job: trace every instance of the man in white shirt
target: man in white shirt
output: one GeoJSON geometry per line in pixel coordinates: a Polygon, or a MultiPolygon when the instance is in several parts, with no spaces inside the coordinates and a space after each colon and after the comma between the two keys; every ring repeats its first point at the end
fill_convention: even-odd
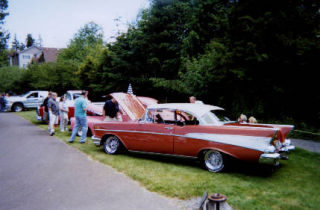
{"type": "Polygon", "coordinates": [[[204,104],[202,101],[198,100],[197,101],[195,96],[192,96],[190,97],[189,98],[190,103],[200,104],[204,104]]]}

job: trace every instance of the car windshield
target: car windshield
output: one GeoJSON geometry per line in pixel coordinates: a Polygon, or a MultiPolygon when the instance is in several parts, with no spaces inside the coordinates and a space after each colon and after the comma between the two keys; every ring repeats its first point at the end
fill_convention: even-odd
{"type": "Polygon", "coordinates": [[[230,122],[230,120],[227,116],[227,115],[224,110],[211,110],[211,111],[206,113],[201,117],[203,121],[206,125],[221,125],[230,122]]]}
{"type": "Polygon", "coordinates": [[[230,122],[230,120],[225,110],[213,110],[211,111],[219,120],[220,121],[224,123],[230,122]]]}
{"type": "Polygon", "coordinates": [[[74,100],[78,98],[80,95],[79,93],[75,93],[74,92],[73,97],[74,100]]]}
{"type": "Polygon", "coordinates": [[[27,97],[30,93],[32,91],[28,91],[28,92],[20,96],[24,97],[27,97]]]}

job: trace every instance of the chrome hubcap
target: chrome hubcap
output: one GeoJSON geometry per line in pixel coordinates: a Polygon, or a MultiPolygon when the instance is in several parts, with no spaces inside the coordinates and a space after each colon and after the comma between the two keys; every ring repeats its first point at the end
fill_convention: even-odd
{"type": "Polygon", "coordinates": [[[15,109],[16,112],[18,112],[22,111],[22,107],[20,106],[16,106],[15,109]]]}
{"type": "Polygon", "coordinates": [[[79,127],[78,132],[77,131],[78,136],[82,136],[82,127],[79,127]]]}
{"type": "Polygon", "coordinates": [[[211,171],[216,172],[214,171],[219,171],[223,166],[223,158],[221,153],[220,152],[211,150],[206,153],[204,158],[206,167],[211,171]]]}
{"type": "Polygon", "coordinates": [[[119,140],[115,137],[109,137],[106,142],[105,146],[105,150],[109,153],[111,153],[111,154],[116,152],[119,146],[119,140]]]}

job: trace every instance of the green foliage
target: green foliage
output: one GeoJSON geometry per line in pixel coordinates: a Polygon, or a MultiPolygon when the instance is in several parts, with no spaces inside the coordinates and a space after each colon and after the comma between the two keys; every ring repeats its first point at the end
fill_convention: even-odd
{"type": "Polygon", "coordinates": [[[0,0],[0,67],[5,66],[7,66],[8,63],[7,58],[8,54],[7,49],[7,42],[10,36],[8,32],[5,30],[4,29],[2,25],[3,25],[5,17],[9,14],[6,11],[8,7],[8,1],[6,0],[0,0]]]}
{"type": "Polygon", "coordinates": [[[35,40],[32,36],[32,34],[27,34],[26,43],[26,47],[28,48],[34,45],[35,44],[35,40]]]}
{"type": "Polygon", "coordinates": [[[66,62],[70,62],[79,65],[84,62],[84,61],[88,55],[94,55],[96,54],[95,50],[103,45],[103,33],[101,27],[93,22],[90,22],[80,29],[79,30],[74,36],[67,48],[62,51],[63,52],[59,54],[58,58],[58,62],[61,60],[66,62]]]}
{"type": "Polygon", "coordinates": [[[0,92],[15,91],[17,91],[16,83],[20,81],[21,80],[23,76],[24,70],[17,68],[19,67],[12,66],[14,67],[1,67],[0,70],[0,92]]]}
{"type": "MultiPolygon", "coordinates": [[[[102,29],[93,22],[87,24],[76,33],[68,46],[58,57],[57,65],[52,71],[56,71],[68,65],[72,66],[70,70],[66,70],[66,77],[73,76],[72,80],[66,79],[62,86],[63,77],[54,78],[47,84],[47,88],[76,87],[89,90],[92,98],[100,100],[99,96],[116,91],[125,91],[131,82],[136,94],[154,97],[163,102],[180,102],[187,101],[187,95],[195,95],[206,103],[223,107],[231,113],[234,120],[241,113],[254,116],[260,121],[280,121],[284,123],[293,123],[302,128],[302,121],[309,127],[317,128],[320,122],[320,96],[314,87],[317,82],[318,61],[320,54],[320,2],[315,0],[285,0],[281,1],[269,0],[254,1],[200,0],[152,0],[149,8],[142,11],[135,24],[129,26],[128,31],[119,35],[113,43],[104,44],[102,29]],[[52,85],[55,81],[60,85],[52,85]]],[[[45,87],[41,82],[29,81],[30,87],[38,86],[45,87]]]]}
{"type": "Polygon", "coordinates": [[[44,63],[40,64],[34,64],[29,66],[27,70],[26,69],[20,84],[19,85],[24,87],[24,88],[28,87],[29,89],[33,89],[50,90],[58,92],[59,94],[63,94],[66,90],[70,89],[79,88],[79,81],[75,74],[77,67],[71,64],[67,63],[60,63],[56,64],[50,63],[44,63]]]}

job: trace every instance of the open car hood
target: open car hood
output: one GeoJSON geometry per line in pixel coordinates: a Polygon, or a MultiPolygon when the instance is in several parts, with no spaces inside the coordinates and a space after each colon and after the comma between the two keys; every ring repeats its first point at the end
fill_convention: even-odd
{"type": "Polygon", "coordinates": [[[132,121],[135,121],[141,118],[143,115],[145,111],[145,107],[140,100],[136,96],[125,93],[124,93],[118,92],[120,93],[114,93],[110,94],[118,103],[122,109],[128,116],[132,121]]]}

